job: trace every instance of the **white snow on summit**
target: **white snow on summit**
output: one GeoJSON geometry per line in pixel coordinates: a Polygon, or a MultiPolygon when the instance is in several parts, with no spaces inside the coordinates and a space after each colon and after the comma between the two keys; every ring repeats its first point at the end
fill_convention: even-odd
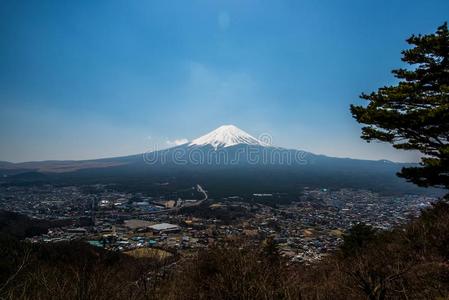
{"type": "Polygon", "coordinates": [[[221,148],[227,147],[239,144],[255,145],[259,145],[263,146],[265,144],[249,134],[233,125],[223,125],[211,132],[192,141],[188,146],[201,146],[210,145],[216,149],[221,148]]]}

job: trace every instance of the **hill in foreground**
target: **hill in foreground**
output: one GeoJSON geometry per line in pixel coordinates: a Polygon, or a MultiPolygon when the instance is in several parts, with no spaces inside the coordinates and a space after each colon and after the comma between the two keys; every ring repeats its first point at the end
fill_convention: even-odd
{"type": "Polygon", "coordinates": [[[165,259],[155,258],[136,258],[114,252],[110,252],[78,242],[49,244],[30,244],[22,242],[3,234],[1,238],[2,266],[0,296],[4,299],[243,299],[446,299],[449,295],[449,204],[440,202],[425,210],[421,216],[402,227],[389,231],[376,231],[363,224],[355,225],[344,238],[344,243],[340,249],[319,262],[312,264],[290,264],[279,255],[276,244],[270,239],[259,245],[247,245],[243,240],[228,240],[211,248],[181,259],[175,255],[165,259]]]}

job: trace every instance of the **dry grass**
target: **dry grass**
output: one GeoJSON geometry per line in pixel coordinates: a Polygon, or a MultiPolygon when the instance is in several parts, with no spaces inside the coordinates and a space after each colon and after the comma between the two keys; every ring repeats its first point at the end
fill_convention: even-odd
{"type": "Polygon", "coordinates": [[[152,258],[160,260],[167,259],[172,256],[173,256],[173,254],[167,251],[160,249],[154,248],[150,248],[144,247],[146,248],[139,248],[123,252],[124,254],[129,255],[135,258],[152,258]]]}

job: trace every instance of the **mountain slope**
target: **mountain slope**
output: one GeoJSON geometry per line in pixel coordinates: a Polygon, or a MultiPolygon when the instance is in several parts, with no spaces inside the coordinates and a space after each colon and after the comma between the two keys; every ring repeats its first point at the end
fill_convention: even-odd
{"type": "MultiPolygon", "coordinates": [[[[131,191],[174,191],[178,188],[189,186],[199,183],[204,184],[213,196],[260,193],[286,193],[298,194],[304,187],[351,188],[364,188],[392,194],[427,192],[432,190],[419,189],[395,175],[402,167],[411,165],[382,161],[376,161],[329,157],[302,151],[269,146],[234,126],[227,124],[189,143],[163,150],[130,156],[82,161],[51,161],[16,164],[2,164],[7,167],[14,167],[14,175],[2,179],[12,183],[20,181],[33,182],[33,178],[42,182],[57,182],[63,184],[115,183],[131,191]],[[46,176],[30,176],[31,172],[36,172],[46,176]],[[163,189],[160,185],[161,181],[167,183],[163,189]]],[[[7,169],[0,172],[7,174],[7,169]]]]}

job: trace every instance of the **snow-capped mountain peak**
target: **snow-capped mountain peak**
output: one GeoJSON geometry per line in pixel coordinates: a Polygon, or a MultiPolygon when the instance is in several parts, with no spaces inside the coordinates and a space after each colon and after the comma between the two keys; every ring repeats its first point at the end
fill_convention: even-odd
{"type": "Polygon", "coordinates": [[[221,148],[232,146],[239,144],[256,145],[264,145],[261,141],[252,136],[246,132],[233,125],[224,125],[219,127],[213,131],[194,140],[188,146],[203,146],[210,145],[216,149],[221,148]]]}

